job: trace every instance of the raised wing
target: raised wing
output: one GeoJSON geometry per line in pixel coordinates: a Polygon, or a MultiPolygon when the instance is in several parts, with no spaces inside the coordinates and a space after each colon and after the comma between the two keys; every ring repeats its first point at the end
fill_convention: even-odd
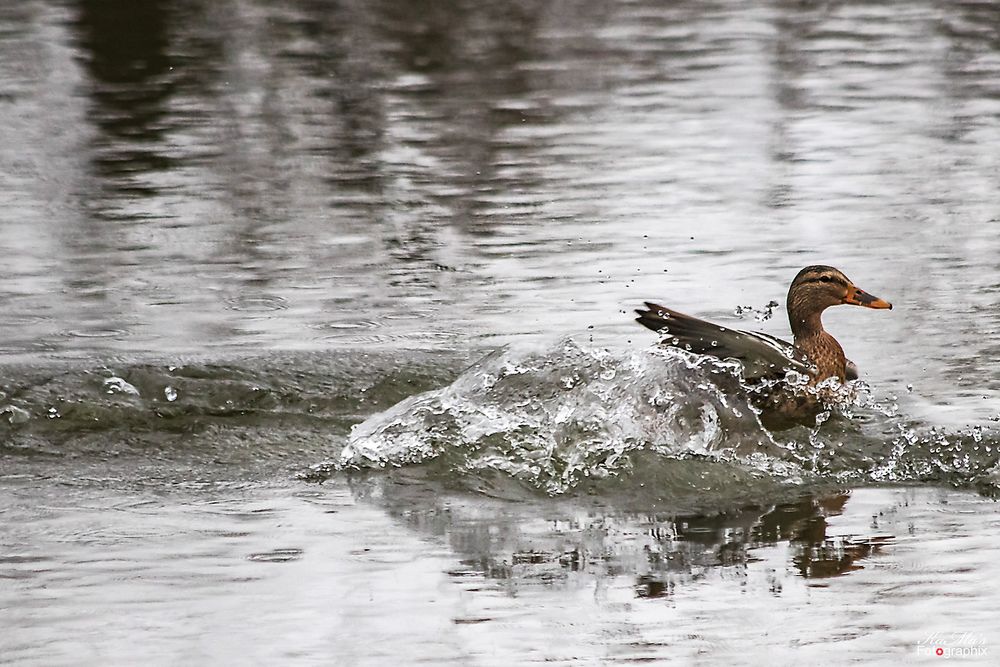
{"type": "Polygon", "coordinates": [[[696,318],[650,302],[645,302],[647,310],[635,310],[639,315],[637,322],[662,335],[662,344],[674,346],[696,353],[726,359],[731,358],[739,360],[744,368],[744,379],[751,381],[772,377],[783,377],[787,371],[793,370],[806,374],[810,373],[812,365],[808,357],[791,343],[764,334],[731,329],[696,318]]]}

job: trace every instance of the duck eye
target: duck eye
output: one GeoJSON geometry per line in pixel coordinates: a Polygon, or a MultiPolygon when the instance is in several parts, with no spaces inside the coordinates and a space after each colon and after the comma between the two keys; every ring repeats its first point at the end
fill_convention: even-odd
{"type": "Polygon", "coordinates": [[[825,283],[829,283],[832,279],[828,276],[825,275],[820,277],[820,281],[825,283]]]}

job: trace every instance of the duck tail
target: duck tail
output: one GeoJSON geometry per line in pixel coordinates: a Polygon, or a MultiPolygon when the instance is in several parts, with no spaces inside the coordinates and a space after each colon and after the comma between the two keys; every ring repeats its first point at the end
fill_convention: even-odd
{"type": "Polygon", "coordinates": [[[671,323],[670,317],[680,314],[665,307],[649,302],[645,302],[646,310],[640,309],[634,310],[639,316],[635,320],[652,331],[659,332],[670,327],[671,323]]]}
{"type": "Polygon", "coordinates": [[[719,327],[708,322],[657,304],[645,301],[646,310],[639,309],[635,311],[639,316],[635,321],[652,330],[682,338],[707,336],[713,331],[719,331],[719,327]]]}
{"type": "Polygon", "coordinates": [[[646,310],[638,309],[636,321],[648,328],[659,333],[668,344],[679,345],[698,353],[720,356],[719,340],[731,331],[725,328],[654,303],[645,302],[646,310]]]}

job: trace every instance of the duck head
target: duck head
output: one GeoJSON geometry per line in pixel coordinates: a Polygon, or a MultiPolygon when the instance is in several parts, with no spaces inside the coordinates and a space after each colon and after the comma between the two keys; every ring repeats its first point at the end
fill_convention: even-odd
{"type": "Polygon", "coordinates": [[[821,329],[819,315],[828,307],[845,304],[861,306],[876,309],[892,309],[891,303],[868,293],[858,287],[839,270],[831,266],[816,265],[803,268],[795,277],[789,289],[787,300],[787,309],[793,332],[804,333],[809,329],[821,329]]]}

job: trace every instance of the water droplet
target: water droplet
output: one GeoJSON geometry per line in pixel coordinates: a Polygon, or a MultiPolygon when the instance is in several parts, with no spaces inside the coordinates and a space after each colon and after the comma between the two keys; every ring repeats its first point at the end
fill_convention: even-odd
{"type": "Polygon", "coordinates": [[[164,388],[164,394],[167,401],[170,402],[176,401],[178,394],[176,390],[172,386],[168,386],[164,388]]]}
{"type": "Polygon", "coordinates": [[[807,384],[809,380],[809,376],[790,369],[785,376],[785,382],[790,386],[803,386],[807,384]]]}
{"type": "Polygon", "coordinates": [[[104,380],[103,385],[108,394],[122,393],[135,396],[140,396],[138,389],[120,377],[112,376],[104,380]]]}
{"type": "Polygon", "coordinates": [[[27,422],[32,418],[29,412],[19,407],[12,405],[7,405],[0,409],[0,415],[5,415],[10,425],[27,422]]]}

